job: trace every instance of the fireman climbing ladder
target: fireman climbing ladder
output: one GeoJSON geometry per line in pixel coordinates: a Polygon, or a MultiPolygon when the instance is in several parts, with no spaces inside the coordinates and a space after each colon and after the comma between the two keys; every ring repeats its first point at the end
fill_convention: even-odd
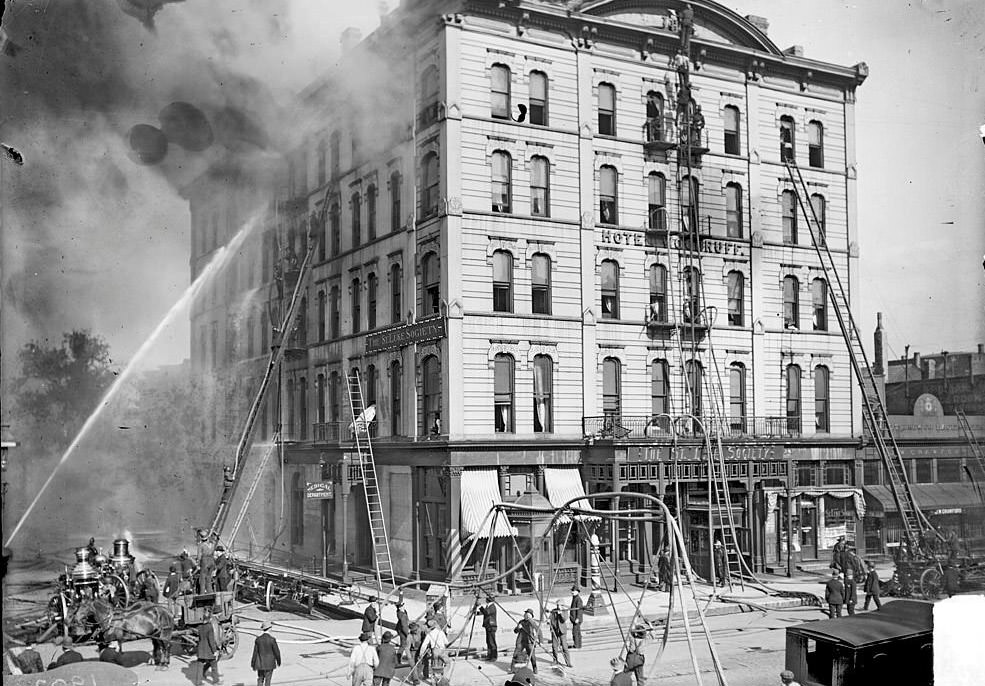
{"type": "MultiPolygon", "coordinates": [[[[216,509],[210,528],[211,534],[232,543],[232,539],[225,535],[224,528],[229,512],[230,503],[243,475],[247,454],[250,447],[257,419],[271,383],[284,357],[286,350],[285,343],[293,331],[301,312],[301,303],[307,275],[313,262],[317,241],[309,237],[307,250],[300,265],[289,303],[279,328],[275,333],[265,370],[258,389],[250,406],[244,427],[237,445],[234,458],[232,480],[228,489],[224,492],[216,509]]],[[[248,507],[256,486],[254,482],[242,507],[244,512],[248,507]]],[[[268,451],[262,459],[265,461],[270,456],[268,451]]]]}
{"type": "Polygon", "coordinates": [[[395,582],[379,485],[370,435],[370,426],[372,417],[367,414],[358,371],[354,371],[346,376],[349,403],[353,419],[352,430],[357,450],[373,545],[377,585],[382,595],[382,584],[385,582],[395,586],[395,582]]]}
{"type": "Polygon", "coordinates": [[[904,463],[889,422],[886,408],[871,370],[858,329],[851,312],[849,300],[813,207],[807,200],[809,192],[801,171],[794,161],[784,160],[784,164],[795,188],[799,205],[807,221],[808,228],[825,277],[829,296],[846,344],[851,365],[861,390],[863,417],[885,469],[887,478],[903,524],[905,538],[912,553],[921,549],[925,533],[941,536],[920,510],[914,499],[904,463]]]}

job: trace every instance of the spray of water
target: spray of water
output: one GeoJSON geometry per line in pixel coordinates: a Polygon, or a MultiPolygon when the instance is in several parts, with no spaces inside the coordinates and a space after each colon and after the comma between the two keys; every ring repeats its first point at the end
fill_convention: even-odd
{"type": "Polygon", "coordinates": [[[159,337],[175,320],[178,316],[187,313],[188,309],[202,291],[229,262],[258,223],[258,217],[255,216],[246,222],[227,244],[219,249],[199,275],[167,313],[150,335],[143,343],[106,392],[95,410],[91,413],[13,529],[4,546],[9,547],[23,525],[61,468],[70,458],[113,399],[139,366],[142,360],[151,349],[159,337]]]}

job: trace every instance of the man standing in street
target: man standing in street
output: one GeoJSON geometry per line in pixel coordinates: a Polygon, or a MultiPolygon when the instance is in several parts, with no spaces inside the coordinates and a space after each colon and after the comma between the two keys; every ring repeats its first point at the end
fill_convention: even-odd
{"type": "Polygon", "coordinates": [[[569,618],[572,628],[572,640],[574,649],[580,649],[582,646],[582,639],[581,628],[584,612],[584,606],[578,589],[575,585],[571,590],[572,597],[569,612],[569,618]]]}
{"type": "Polygon", "coordinates": [[[840,579],[840,572],[836,569],[832,571],[832,577],[825,583],[825,601],[829,606],[829,616],[833,618],[842,616],[842,606],[844,602],[845,589],[840,579]]]}
{"type": "Polygon", "coordinates": [[[714,558],[715,570],[717,578],[717,584],[724,587],[727,583],[729,573],[726,552],[724,546],[721,540],[716,540],[714,547],[714,558]]]}
{"type": "Polygon", "coordinates": [[[854,573],[851,568],[845,570],[845,579],[844,584],[845,594],[845,602],[848,615],[850,616],[855,614],[855,608],[857,601],[857,587],[854,573]]]}
{"type": "Polygon", "coordinates": [[[375,636],[376,626],[379,619],[379,614],[376,605],[378,598],[375,596],[370,596],[368,606],[364,609],[361,631],[375,636]]]}
{"type": "Polygon", "coordinates": [[[863,606],[863,610],[869,610],[870,599],[874,601],[876,609],[881,609],[880,595],[881,591],[881,583],[873,561],[866,561],[867,572],[863,587],[865,598],[863,606]]]}
{"type": "Polygon", "coordinates": [[[535,647],[540,638],[540,631],[533,618],[535,613],[530,609],[526,609],[523,616],[513,631],[517,634],[513,664],[519,664],[521,660],[529,660],[533,673],[537,674],[537,664],[535,654],[535,647]]]}
{"type": "Polygon", "coordinates": [[[391,642],[393,635],[390,631],[383,631],[381,642],[377,649],[378,659],[379,663],[374,670],[374,686],[389,686],[391,680],[395,674],[397,659],[395,648],[391,642]]]}
{"type": "Polygon", "coordinates": [[[177,564],[171,563],[169,570],[169,574],[165,582],[163,590],[163,594],[172,615],[175,615],[175,599],[178,595],[181,587],[181,581],[177,564]]]}
{"type": "Polygon", "coordinates": [[[558,601],[555,607],[551,612],[549,622],[550,622],[552,655],[555,662],[558,662],[558,649],[562,652],[567,666],[572,667],[566,639],[567,630],[566,626],[565,613],[562,608],[560,601],[558,601]]]}
{"type": "Polygon", "coordinates": [[[373,637],[371,633],[364,632],[359,635],[359,643],[352,648],[347,672],[351,682],[351,686],[373,686],[375,668],[380,664],[377,652],[370,642],[373,637]]]}
{"type": "Polygon", "coordinates": [[[486,655],[485,659],[488,661],[495,661],[498,655],[498,647],[496,639],[497,625],[497,609],[494,601],[494,597],[491,594],[486,596],[486,606],[478,606],[477,611],[483,616],[482,627],[485,631],[486,643],[486,655]]]}
{"type": "Polygon", "coordinates": [[[255,640],[251,663],[251,667],[257,674],[257,686],[270,686],[274,669],[281,665],[281,656],[276,639],[269,633],[272,626],[272,622],[266,621],[261,626],[262,634],[255,640]]]}
{"type": "Polygon", "coordinates": [[[623,659],[619,657],[615,657],[610,660],[610,666],[613,672],[609,686],[633,686],[633,676],[631,672],[626,671],[626,665],[623,659]]]}
{"type": "Polygon", "coordinates": [[[954,596],[960,589],[960,573],[955,564],[947,564],[943,573],[943,590],[949,598],[954,596]]]}
{"type": "Polygon", "coordinates": [[[221,679],[218,670],[217,660],[218,644],[211,621],[212,612],[210,608],[205,608],[204,617],[205,621],[199,626],[197,651],[196,655],[199,666],[195,683],[200,686],[204,680],[207,671],[211,668],[214,684],[219,684],[221,679]]]}
{"type": "MultiPolygon", "coordinates": [[[[397,653],[396,661],[398,667],[403,662],[409,650],[410,623],[408,613],[405,607],[402,598],[396,602],[396,631],[400,641],[397,653]]],[[[412,658],[408,655],[407,659],[409,662],[412,658]]]]}

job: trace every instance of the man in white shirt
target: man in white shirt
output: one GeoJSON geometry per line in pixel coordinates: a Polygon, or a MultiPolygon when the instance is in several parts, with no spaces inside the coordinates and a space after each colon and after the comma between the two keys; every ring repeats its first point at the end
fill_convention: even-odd
{"type": "Polygon", "coordinates": [[[428,631],[422,644],[421,655],[430,657],[430,670],[435,682],[439,681],[444,672],[447,661],[447,653],[448,641],[447,634],[435,620],[431,618],[428,622],[428,631]]]}
{"type": "Polygon", "coordinates": [[[359,637],[360,643],[354,646],[350,655],[348,674],[351,680],[351,686],[372,686],[374,681],[374,670],[379,664],[378,655],[374,646],[370,644],[373,635],[364,631],[359,637]]]}

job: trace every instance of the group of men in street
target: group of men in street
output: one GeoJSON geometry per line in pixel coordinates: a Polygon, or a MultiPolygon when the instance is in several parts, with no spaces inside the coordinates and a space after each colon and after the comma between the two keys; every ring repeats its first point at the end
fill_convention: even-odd
{"type": "Polygon", "coordinates": [[[868,610],[870,601],[874,602],[876,610],[881,608],[881,582],[873,562],[869,559],[865,564],[865,572],[858,573],[853,565],[846,565],[844,571],[832,568],[831,577],[825,584],[825,601],[828,605],[829,616],[833,618],[842,616],[842,609],[846,610],[848,615],[854,615],[857,602],[857,585],[859,580],[864,578],[863,585],[863,591],[865,595],[863,610],[868,610]]]}

